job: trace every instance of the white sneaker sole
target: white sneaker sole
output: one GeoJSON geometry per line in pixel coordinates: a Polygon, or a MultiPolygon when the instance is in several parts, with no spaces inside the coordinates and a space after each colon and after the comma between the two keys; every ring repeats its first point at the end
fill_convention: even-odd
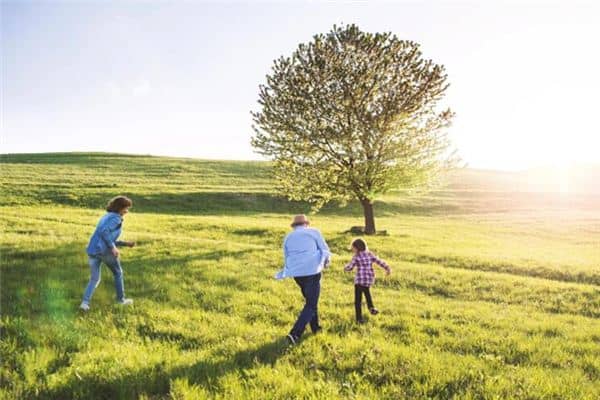
{"type": "Polygon", "coordinates": [[[291,334],[288,334],[287,337],[288,342],[292,345],[295,345],[297,343],[297,339],[291,334]]]}

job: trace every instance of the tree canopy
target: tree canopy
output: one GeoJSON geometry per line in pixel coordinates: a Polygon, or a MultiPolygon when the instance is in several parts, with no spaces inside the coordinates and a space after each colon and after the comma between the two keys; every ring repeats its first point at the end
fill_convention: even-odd
{"type": "Polygon", "coordinates": [[[448,109],[439,109],[439,103],[448,87],[447,78],[444,67],[422,57],[419,45],[413,41],[401,40],[391,33],[369,33],[361,31],[356,25],[333,26],[328,34],[317,34],[309,44],[300,44],[290,57],[281,57],[275,61],[265,84],[260,85],[259,103],[262,110],[252,113],[255,133],[251,142],[258,152],[272,159],[279,190],[290,199],[309,201],[317,209],[331,200],[346,201],[357,198],[364,207],[366,233],[375,233],[373,202],[376,197],[393,189],[421,187],[428,184],[444,170],[456,162],[456,157],[450,151],[446,130],[454,114],[448,109]]]}

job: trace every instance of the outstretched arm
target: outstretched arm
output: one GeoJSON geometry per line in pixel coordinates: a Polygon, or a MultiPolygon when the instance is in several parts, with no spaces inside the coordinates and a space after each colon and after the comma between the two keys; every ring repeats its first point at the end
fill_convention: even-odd
{"type": "Polygon", "coordinates": [[[349,263],[344,267],[344,271],[351,271],[354,267],[356,264],[356,256],[353,256],[353,257],[349,263]]]}
{"type": "Polygon", "coordinates": [[[275,274],[275,279],[283,279],[286,275],[285,276],[286,268],[286,262],[288,254],[286,245],[287,237],[284,241],[282,248],[283,252],[283,265],[282,269],[275,274]]]}
{"type": "Polygon", "coordinates": [[[286,264],[288,255],[287,244],[287,236],[284,240],[282,248],[283,252],[283,268],[285,269],[286,264]]]}
{"type": "Polygon", "coordinates": [[[371,252],[372,262],[374,262],[375,263],[385,270],[388,275],[391,273],[391,269],[387,263],[380,259],[372,253],[371,252]]]}

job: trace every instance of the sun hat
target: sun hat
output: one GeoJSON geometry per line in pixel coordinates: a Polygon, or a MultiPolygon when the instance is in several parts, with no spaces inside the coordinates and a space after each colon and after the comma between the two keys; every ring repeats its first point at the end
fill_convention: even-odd
{"type": "Polygon", "coordinates": [[[309,224],[309,220],[307,219],[306,215],[302,214],[298,214],[300,215],[295,215],[291,224],[292,227],[294,227],[302,225],[307,225],[309,224]]]}

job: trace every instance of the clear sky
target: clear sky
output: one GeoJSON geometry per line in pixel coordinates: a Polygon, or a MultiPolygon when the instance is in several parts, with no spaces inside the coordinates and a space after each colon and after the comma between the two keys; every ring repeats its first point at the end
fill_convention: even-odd
{"type": "Polygon", "coordinates": [[[257,110],[258,89],[275,58],[290,54],[300,42],[308,42],[315,33],[328,31],[334,23],[356,23],[365,31],[390,31],[421,44],[424,56],[446,66],[451,86],[444,102],[458,114],[449,135],[464,161],[473,167],[510,170],[570,163],[600,163],[599,107],[600,103],[600,2],[588,1],[493,1],[303,2],[101,1],[38,2],[1,0],[2,132],[0,152],[104,151],[222,159],[258,159],[249,143],[252,136],[250,110],[257,110]]]}

